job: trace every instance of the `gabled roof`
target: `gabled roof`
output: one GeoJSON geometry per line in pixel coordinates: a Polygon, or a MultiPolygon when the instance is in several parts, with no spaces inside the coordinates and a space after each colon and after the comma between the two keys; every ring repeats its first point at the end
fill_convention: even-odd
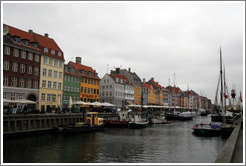
{"type": "Polygon", "coordinates": [[[70,61],[69,64],[69,65],[73,66],[80,75],[83,76],[90,78],[94,78],[99,79],[99,77],[95,77],[95,71],[90,67],[76,63],[70,61]],[[93,75],[94,76],[89,76],[87,72],[91,72],[93,75]],[[84,76],[81,72],[81,70],[85,70],[85,74],[84,76]]]}
{"type": "MultiPolygon", "coordinates": [[[[14,27],[10,26],[6,24],[3,25],[6,25],[8,27],[10,36],[17,36],[21,38],[19,39],[25,39],[30,41],[28,42],[33,42],[37,43],[35,39],[31,34],[27,32],[14,27]]],[[[28,46],[23,44],[22,42],[18,43],[14,41],[12,41],[13,43],[26,47],[34,49],[40,51],[40,49],[38,48],[33,47],[29,44],[28,46]]]]}
{"type": "Polygon", "coordinates": [[[55,58],[64,60],[63,52],[62,51],[55,41],[54,40],[54,39],[46,37],[36,33],[33,33],[33,34],[35,37],[37,41],[40,45],[42,47],[47,48],[49,49],[48,53],[44,52],[44,50],[42,50],[44,55],[45,55],[55,58]],[[51,54],[51,50],[55,50],[56,51],[55,55],[53,55],[51,54]],[[58,51],[62,53],[61,57],[60,58],[57,54],[58,51]]]}
{"type": "Polygon", "coordinates": [[[143,83],[143,84],[147,89],[151,89],[151,87],[152,85],[147,83],[143,83]]]}
{"type": "Polygon", "coordinates": [[[123,84],[127,85],[132,86],[132,83],[131,85],[129,81],[124,75],[116,74],[109,74],[110,77],[114,80],[116,80],[116,78],[121,79],[126,81],[123,81],[123,84]]]}

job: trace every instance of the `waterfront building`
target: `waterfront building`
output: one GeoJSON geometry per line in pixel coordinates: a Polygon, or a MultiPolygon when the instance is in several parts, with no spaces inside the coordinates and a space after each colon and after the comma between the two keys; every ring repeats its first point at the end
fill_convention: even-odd
{"type": "Polygon", "coordinates": [[[144,77],[142,84],[142,97],[143,95],[142,103],[143,105],[147,105],[148,103],[148,88],[143,84],[147,83],[145,82],[145,78],[144,77]]]}
{"type": "Polygon", "coordinates": [[[71,97],[73,102],[78,101],[80,101],[80,78],[79,74],[74,68],[69,65],[65,64],[67,65],[64,65],[64,74],[63,91],[63,103],[62,101],[63,106],[68,106],[69,104],[70,97],[71,97]]]}
{"type": "Polygon", "coordinates": [[[163,101],[164,98],[162,89],[164,88],[157,82],[153,80],[155,79],[153,77],[147,82],[152,85],[154,89],[156,95],[155,100],[155,104],[158,105],[162,105],[163,107],[164,103],[164,99],[163,101]]]}
{"type": "MultiPolygon", "coordinates": [[[[4,28],[6,28],[6,32],[7,34],[3,36],[3,98],[10,100],[25,99],[34,101],[38,103],[40,98],[39,97],[39,87],[40,67],[40,63],[41,51],[39,45],[33,36],[29,33],[11,26],[4,24],[4,28]]],[[[38,109],[38,104],[28,104],[26,109],[38,109]]]]}
{"type": "Polygon", "coordinates": [[[101,102],[108,102],[115,105],[120,108],[125,107],[125,106],[133,103],[134,101],[134,88],[132,85],[124,75],[116,74],[110,74],[106,73],[100,82],[101,88],[100,86],[101,91],[100,96],[101,102]]]}
{"type": "Polygon", "coordinates": [[[143,84],[146,88],[148,93],[148,105],[154,105],[156,100],[155,98],[156,96],[155,91],[152,85],[147,83],[143,83],[143,84]]]}
{"type": "Polygon", "coordinates": [[[168,86],[167,88],[169,91],[169,99],[168,99],[170,103],[171,106],[175,106],[176,108],[176,106],[181,107],[181,100],[180,95],[181,89],[179,87],[175,87],[175,88],[171,86],[168,86]]]}
{"type": "Polygon", "coordinates": [[[116,68],[116,70],[114,71],[111,70],[111,74],[113,74],[118,73],[125,76],[134,87],[134,104],[138,104],[139,105],[141,104],[142,92],[141,85],[142,87],[141,82],[141,80],[138,75],[134,72],[131,72],[131,70],[129,67],[128,71],[125,69],[116,68]]]}
{"type": "Polygon", "coordinates": [[[98,74],[95,69],[94,71],[93,68],[88,66],[82,65],[81,58],[82,57],[76,57],[76,63],[70,61],[68,64],[71,68],[71,70],[73,70],[77,72],[79,74],[80,78],[80,101],[89,102],[99,102],[100,86],[100,77],[99,79],[98,74]]]}
{"type": "Polygon", "coordinates": [[[168,96],[169,94],[169,90],[166,88],[164,88],[162,89],[163,93],[163,105],[168,106],[169,106],[168,96]]]}
{"type": "Polygon", "coordinates": [[[55,110],[56,107],[61,107],[62,102],[63,84],[64,59],[64,55],[62,51],[55,41],[54,39],[50,38],[48,34],[46,33],[42,35],[35,33],[31,30],[29,30],[29,33],[33,35],[36,40],[39,44],[42,52],[40,64],[40,75],[39,104],[39,110],[44,111],[50,111],[55,110]]]}

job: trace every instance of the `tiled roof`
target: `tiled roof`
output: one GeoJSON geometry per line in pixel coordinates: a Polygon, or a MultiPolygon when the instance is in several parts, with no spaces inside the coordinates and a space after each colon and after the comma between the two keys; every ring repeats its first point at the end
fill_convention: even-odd
{"type": "Polygon", "coordinates": [[[151,84],[143,83],[143,84],[147,89],[151,89],[151,84]]]}
{"type": "Polygon", "coordinates": [[[132,84],[130,84],[128,80],[124,75],[116,74],[109,74],[109,76],[115,80],[115,78],[118,78],[126,81],[123,83],[126,85],[128,85],[132,86],[132,84]]]}
{"type": "Polygon", "coordinates": [[[99,79],[99,77],[96,77],[94,76],[95,72],[92,68],[87,66],[75,63],[70,61],[69,64],[69,65],[73,66],[80,75],[83,76],[90,78],[94,78],[99,79]],[[85,75],[84,75],[79,71],[82,69],[86,71],[85,75]],[[93,73],[93,76],[89,76],[87,72],[89,72],[89,71],[93,73]]]}
{"type": "MultiPolygon", "coordinates": [[[[21,38],[19,39],[26,39],[30,41],[28,42],[33,42],[38,43],[35,40],[35,39],[31,34],[27,32],[14,27],[10,26],[6,24],[3,25],[6,25],[8,27],[10,36],[17,36],[21,38]]],[[[31,48],[37,50],[41,51],[40,50],[39,48],[35,48],[33,47],[29,44],[28,46],[23,44],[22,42],[18,43],[12,40],[13,43],[18,44],[25,47],[31,48]]]]}
{"type": "Polygon", "coordinates": [[[43,51],[43,54],[51,57],[64,60],[63,52],[62,51],[55,41],[53,40],[55,39],[45,37],[45,36],[40,35],[36,33],[33,33],[36,39],[40,45],[42,47],[50,49],[48,51],[48,53],[47,53],[43,51]],[[55,50],[56,51],[55,55],[53,55],[51,54],[51,50],[55,50]],[[62,53],[61,57],[60,58],[57,54],[58,51],[62,53]]]}

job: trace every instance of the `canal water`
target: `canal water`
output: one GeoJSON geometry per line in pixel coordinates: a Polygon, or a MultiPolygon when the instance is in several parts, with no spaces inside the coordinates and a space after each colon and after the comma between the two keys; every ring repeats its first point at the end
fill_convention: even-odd
{"type": "Polygon", "coordinates": [[[193,130],[191,129],[195,123],[210,122],[210,116],[204,117],[198,116],[189,121],[174,121],[170,124],[164,124],[152,125],[144,129],[116,129],[106,128],[102,131],[99,132],[65,136],[63,135],[43,135],[24,138],[12,139],[4,139],[3,144],[3,163],[213,163],[227,141],[219,136],[215,137],[199,137],[192,134],[193,130]]]}

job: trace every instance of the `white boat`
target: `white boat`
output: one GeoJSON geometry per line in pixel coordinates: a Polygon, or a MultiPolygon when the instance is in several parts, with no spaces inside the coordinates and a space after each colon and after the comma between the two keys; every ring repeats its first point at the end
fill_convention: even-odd
{"type": "Polygon", "coordinates": [[[151,120],[151,123],[156,124],[169,124],[170,122],[166,120],[165,115],[164,114],[160,114],[160,116],[153,116],[151,120]]]}
{"type": "Polygon", "coordinates": [[[136,115],[135,114],[134,119],[133,117],[130,123],[129,121],[129,128],[137,129],[140,128],[145,128],[149,125],[149,121],[145,118],[144,119],[142,118],[140,117],[142,116],[136,115]]]}
{"type": "Polygon", "coordinates": [[[187,112],[183,112],[179,114],[179,120],[192,120],[193,116],[192,112],[188,111],[187,112]]]}

